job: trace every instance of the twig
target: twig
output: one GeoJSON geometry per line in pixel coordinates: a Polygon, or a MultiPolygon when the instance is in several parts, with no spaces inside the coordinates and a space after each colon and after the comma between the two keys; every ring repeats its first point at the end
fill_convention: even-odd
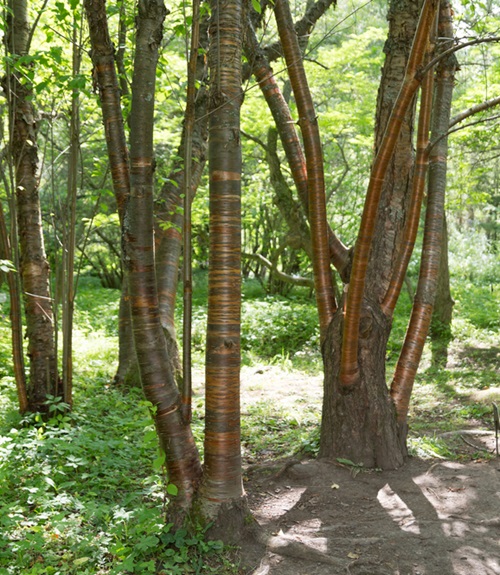
{"type": "Polygon", "coordinates": [[[463,436],[462,435],[460,436],[464,443],[465,443],[470,446],[477,450],[479,450],[486,451],[484,447],[485,446],[479,446],[469,441],[463,436]]]}

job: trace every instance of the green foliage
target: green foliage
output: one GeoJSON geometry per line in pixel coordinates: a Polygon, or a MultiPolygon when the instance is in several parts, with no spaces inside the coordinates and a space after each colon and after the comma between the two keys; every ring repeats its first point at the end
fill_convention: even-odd
{"type": "Polygon", "coordinates": [[[246,409],[246,416],[242,420],[242,436],[244,457],[250,462],[290,456],[300,452],[312,456],[316,455],[319,448],[319,430],[320,414],[318,410],[311,406],[303,403],[301,412],[292,409],[288,411],[278,410],[270,402],[259,402],[246,409]]]}
{"type": "Polygon", "coordinates": [[[313,302],[306,302],[285,299],[275,296],[268,296],[264,299],[244,301],[242,315],[242,349],[259,357],[268,359],[285,354],[293,355],[301,352],[305,353],[314,349],[319,345],[318,324],[317,313],[313,302]]]}
{"type": "MultiPolygon", "coordinates": [[[[165,520],[166,505],[177,493],[176,486],[168,482],[164,472],[164,455],[157,456],[158,444],[150,414],[150,406],[139,389],[129,389],[126,394],[110,385],[116,360],[116,334],[109,336],[116,326],[118,292],[102,289],[96,278],[82,278],[77,299],[77,323],[75,335],[75,410],[68,413],[59,398],[48,396],[49,421],[36,414],[20,417],[16,410],[15,386],[9,369],[0,370],[0,573],[7,575],[109,575],[122,573],[183,575],[187,573],[214,574],[235,573],[237,568],[227,559],[220,542],[208,542],[200,528],[189,535],[184,530],[176,531],[165,520]]],[[[0,355],[2,366],[9,366],[11,359],[9,332],[5,317],[0,320],[0,355]]]]}
{"type": "Polygon", "coordinates": [[[80,279],[79,284],[79,288],[76,299],[75,314],[75,321],[79,330],[87,334],[98,332],[102,332],[105,336],[117,336],[118,330],[118,313],[120,294],[119,290],[114,290],[100,289],[100,281],[96,278],[87,276],[80,279]]]}

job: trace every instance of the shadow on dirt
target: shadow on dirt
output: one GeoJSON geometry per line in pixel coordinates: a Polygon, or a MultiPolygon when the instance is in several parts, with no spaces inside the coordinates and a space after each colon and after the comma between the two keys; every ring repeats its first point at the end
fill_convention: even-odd
{"type": "Polygon", "coordinates": [[[256,517],[268,534],[267,551],[252,571],[252,575],[333,575],[349,573],[355,575],[500,575],[500,460],[464,464],[445,461],[431,463],[414,458],[401,470],[389,472],[367,472],[343,467],[335,462],[315,461],[290,462],[281,467],[258,469],[249,474],[250,503],[256,517]]]}

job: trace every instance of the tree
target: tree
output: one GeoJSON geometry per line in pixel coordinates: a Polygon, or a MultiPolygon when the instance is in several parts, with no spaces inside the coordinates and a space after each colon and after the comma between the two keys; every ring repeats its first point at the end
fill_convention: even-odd
{"type": "Polygon", "coordinates": [[[120,108],[116,78],[103,2],[87,0],[86,5],[94,51],[94,64],[101,93],[104,118],[109,128],[112,118],[116,120],[117,136],[107,135],[108,147],[113,167],[117,149],[122,162],[124,205],[122,222],[125,271],[129,289],[135,345],[143,389],[151,404],[161,446],[165,453],[169,480],[178,492],[169,513],[179,523],[197,500],[197,514],[212,521],[235,510],[242,525],[243,495],[241,472],[239,426],[239,407],[240,235],[240,181],[241,161],[239,137],[239,112],[241,93],[241,5],[235,2],[232,9],[219,13],[217,4],[211,8],[219,16],[211,34],[211,86],[210,145],[212,193],[211,206],[211,247],[209,313],[209,326],[207,340],[207,402],[205,442],[205,463],[203,473],[191,430],[189,412],[181,408],[182,402],[162,325],[155,272],[157,256],[154,243],[153,192],[154,158],[152,140],[155,96],[156,68],[166,10],[161,0],[140,0],[138,10],[130,124],[130,159],[128,163],[123,140],[123,126],[118,118],[120,108]],[[130,178],[130,189],[125,185],[127,172],[130,178]]]}
{"type": "Polygon", "coordinates": [[[385,380],[385,351],[391,325],[390,315],[383,312],[380,305],[391,284],[393,271],[404,230],[404,219],[409,207],[413,160],[412,139],[415,93],[421,81],[418,72],[426,54],[429,35],[436,11],[436,2],[424,2],[420,16],[415,2],[392,2],[389,11],[389,34],[386,46],[386,59],[382,73],[377,110],[376,151],[346,295],[340,311],[336,313],[328,331],[324,349],[325,383],[320,455],[330,457],[345,457],[368,466],[396,468],[403,464],[405,453],[405,442],[396,423],[394,406],[388,392],[385,380]]]}
{"type": "Polygon", "coordinates": [[[13,0],[9,4],[7,22],[6,47],[10,56],[6,83],[9,108],[10,152],[14,169],[17,222],[20,249],[19,270],[23,292],[28,344],[28,355],[30,362],[30,372],[27,387],[27,411],[47,411],[47,394],[59,395],[60,389],[55,348],[54,317],[49,282],[49,266],[45,251],[39,193],[39,166],[37,140],[37,123],[33,102],[31,71],[34,64],[29,54],[32,33],[28,21],[28,4],[26,0],[13,0]]]}
{"type": "Polygon", "coordinates": [[[209,286],[206,355],[206,394],[205,463],[201,493],[204,512],[210,517],[216,517],[221,506],[226,513],[241,512],[243,496],[240,437],[240,361],[241,273],[241,157],[240,130],[242,25],[242,4],[237,0],[223,7],[216,1],[211,2],[212,19],[210,34],[209,63],[210,72],[209,119],[210,239],[209,286]]]}

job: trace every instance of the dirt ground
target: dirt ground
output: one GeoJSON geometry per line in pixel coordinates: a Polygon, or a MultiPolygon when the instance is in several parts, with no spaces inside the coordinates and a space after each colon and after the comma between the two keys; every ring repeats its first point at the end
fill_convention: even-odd
{"type": "MultiPolygon", "coordinates": [[[[500,460],[460,462],[411,458],[402,470],[387,472],[358,470],[335,461],[318,461],[307,459],[282,460],[262,465],[250,465],[246,471],[246,487],[251,509],[265,533],[266,550],[246,558],[253,562],[250,575],[486,575],[500,574],[500,460]]],[[[313,378],[294,373],[286,375],[271,367],[261,368],[244,368],[242,375],[244,406],[253,402],[274,401],[277,409],[287,409],[298,399],[321,403],[321,377],[313,378]],[[285,395],[278,377],[288,379],[285,395]]],[[[477,434],[469,429],[462,442],[465,450],[483,445],[492,453],[495,442],[493,434],[477,434]]]]}

